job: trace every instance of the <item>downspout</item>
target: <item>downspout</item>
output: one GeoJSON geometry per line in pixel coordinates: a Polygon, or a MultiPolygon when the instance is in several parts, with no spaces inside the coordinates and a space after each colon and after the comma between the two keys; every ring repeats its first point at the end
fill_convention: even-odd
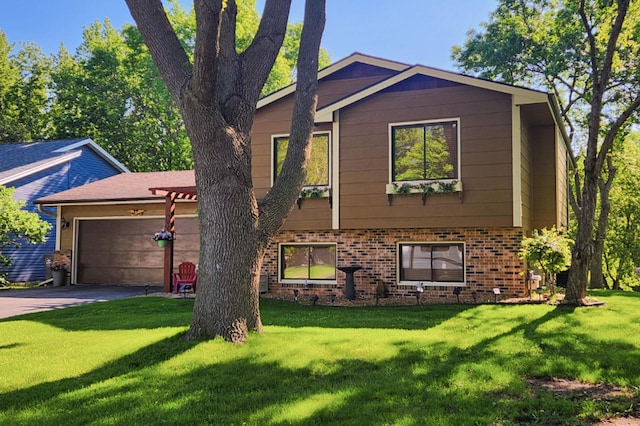
{"type": "Polygon", "coordinates": [[[57,219],[57,213],[52,212],[44,209],[43,205],[41,204],[37,204],[37,207],[40,212],[44,214],[54,218],[57,219]]]}
{"type": "Polygon", "coordinates": [[[60,214],[61,209],[58,207],[56,213],[49,211],[44,208],[42,204],[37,204],[38,211],[48,216],[55,218],[55,231],[56,229],[55,238],[55,243],[54,250],[60,250],[60,232],[57,232],[61,229],[60,224],[61,223],[60,214]]]}

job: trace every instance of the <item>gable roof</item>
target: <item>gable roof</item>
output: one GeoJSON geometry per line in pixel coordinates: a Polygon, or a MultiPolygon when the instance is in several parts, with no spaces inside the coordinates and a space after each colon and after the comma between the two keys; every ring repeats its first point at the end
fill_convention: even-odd
{"type": "MultiPolygon", "coordinates": [[[[347,57],[334,63],[319,71],[318,76],[319,81],[355,63],[360,63],[399,72],[409,69],[410,65],[403,63],[375,57],[356,52],[347,57]]],[[[258,109],[274,102],[286,96],[295,92],[297,85],[295,83],[286,87],[260,99],[257,104],[258,109]]]]}
{"type": "Polygon", "coordinates": [[[83,203],[143,200],[164,200],[164,193],[153,194],[151,189],[161,187],[195,187],[195,175],[193,169],[184,171],[146,172],[120,174],[38,199],[34,203],[44,205],[53,205],[83,203]]]}
{"type": "Polygon", "coordinates": [[[515,103],[519,105],[534,103],[547,103],[549,94],[539,91],[491,81],[420,65],[416,65],[406,69],[401,72],[382,81],[325,106],[316,112],[316,122],[330,122],[334,119],[332,113],[365,98],[417,75],[425,76],[485,89],[512,95],[515,99],[515,103]]]}
{"type": "Polygon", "coordinates": [[[79,148],[85,147],[91,149],[113,167],[121,172],[128,173],[129,171],[126,167],[89,138],[79,138],[77,139],[0,144],[0,185],[4,185],[61,164],[82,155],[79,148]]]}
{"type": "MultiPolygon", "coordinates": [[[[570,150],[570,142],[558,111],[557,102],[554,95],[541,91],[475,77],[422,65],[411,65],[379,58],[357,52],[319,71],[318,76],[319,81],[332,75],[355,63],[360,63],[396,71],[386,79],[348,95],[318,109],[315,116],[315,123],[325,123],[333,121],[333,113],[392,86],[419,75],[494,91],[507,94],[513,96],[515,105],[546,104],[549,111],[549,115],[559,130],[566,147],[570,150]]],[[[257,104],[257,108],[259,109],[295,92],[296,84],[292,84],[261,99],[257,104]]]]}

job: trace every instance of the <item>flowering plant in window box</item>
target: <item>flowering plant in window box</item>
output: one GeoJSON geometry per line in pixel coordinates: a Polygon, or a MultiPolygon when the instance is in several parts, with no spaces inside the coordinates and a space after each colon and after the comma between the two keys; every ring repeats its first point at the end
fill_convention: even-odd
{"type": "Polygon", "coordinates": [[[422,198],[423,204],[425,204],[427,195],[447,193],[462,192],[462,183],[460,180],[453,179],[449,180],[418,181],[412,182],[395,182],[386,185],[386,192],[389,197],[389,205],[391,202],[391,195],[398,195],[422,194],[422,198]]]}
{"type": "Polygon", "coordinates": [[[155,233],[153,237],[152,237],[154,241],[157,241],[159,247],[164,247],[166,246],[168,241],[171,241],[175,239],[175,235],[172,233],[163,229],[163,230],[160,231],[155,233]]]}
{"type": "Polygon", "coordinates": [[[311,187],[307,187],[303,188],[300,194],[300,198],[325,198],[329,197],[330,193],[330,188],[326,186],[315,186],[311,187]]]}

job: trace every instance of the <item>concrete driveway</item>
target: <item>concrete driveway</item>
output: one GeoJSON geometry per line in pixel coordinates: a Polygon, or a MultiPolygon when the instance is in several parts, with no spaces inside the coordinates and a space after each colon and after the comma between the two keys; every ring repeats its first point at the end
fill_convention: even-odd
{"type": "MultiPolygon", "coordinates": [[[[11,290],[0,290],[0,318],[5,318],[30,313],[96,302],[145,295],[145,288],[140,286],[118,286],[96,285],[76,285],[74,286],[52,287],[41,287],[29,289],[11,290]]],[[[147,294],[158,293],[163,290],[160,286],[150,286],[147,294]]]]}

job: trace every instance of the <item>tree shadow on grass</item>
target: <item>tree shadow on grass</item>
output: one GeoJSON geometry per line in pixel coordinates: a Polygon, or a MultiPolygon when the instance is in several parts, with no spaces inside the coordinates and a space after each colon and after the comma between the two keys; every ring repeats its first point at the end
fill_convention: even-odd
{"type": "Polygon", "coordinates": [[[4,393],[0,399],[0,413],[7,410],[18,409],[26,404],[30,404],[50,400],[65,394],[71,393],[79,389],[83,389],[118,376],[129,374],[139,369],[156,365],[181,354],[195,346],[197,342],[188,342],[183,339],[183,333],[179,334],[144,347],[132,353],[77,377],[72,377],[50,382],[45,382],[26,388],[4,393]]]}
{"type": "MultiPolygon", "coordinates": [[[[120,424],[412,424],[464,425],[471,424],[587,424],[590,418],[581,401],[573,401],[529,388],[525,377],[552,375],[577,376],[583,371],[598,369],[604,380],[614,382],[617,377],[639,377],[640,356],[637,346],[621,343],[616,346],[606,367],[596,363],[609,348],[590,336],[588,332],[568,335],[563,326],[571,315],[571,308],[551,309],[530,321],[514,321],[487,338],[482,338],[462,346],[443,340],[425,340],[422,332],[416,327],[413,340],[405,335],[388,344],[396,348],[394,354],[378,360],[337,357],[337,361],[327,361],[310,350],[308,362],[286,363],[298,355],[289,352],[283,340],[276,362],[250,351],[241,351],[232,346],[212,345],[209,350],[222,348],[229,353],[220,361],[189,362],[176,373],[152,371],[147,368],[168,361],[179,362],[187,351],[206,342],[186,342],[177,336],[153,344],[86,374],[7,393],[0,398],[0,412],[8,412],[17,424],[85,424],[95,422],[120,424]],[[107,382],[118,375],[128,378],[112,385],[107,382]],[[504,345],[513,341],[522,345],[504,345]],[[89,387],[91,392],[78,392],[89,387]]],[[[260,340],[246,343],[260,349],[260,340]]],[[[352,342],[356,345],[373,342],[352,342]]]]}
{"type": "Polygon", "coordinates": [[[275,325],[295,328],[304,327],[345,328],[375,328],[413,330],[422,330],[434,327],[454,317],[467,310],[475,308],[475,305],[450,304],[444,305],[376,306],[355,306],[351,307],[303,305],[279,300],[261,299],[261,317],[264,325],[275,325]]]}

